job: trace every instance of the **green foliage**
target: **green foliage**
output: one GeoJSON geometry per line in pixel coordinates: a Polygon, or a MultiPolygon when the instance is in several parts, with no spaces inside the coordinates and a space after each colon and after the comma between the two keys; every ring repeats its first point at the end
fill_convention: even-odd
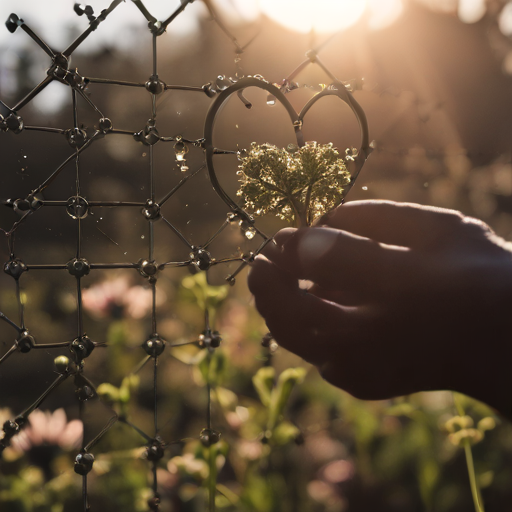
{"type": "Polygon", "coordinates": [[[217,286],[213,286],[208,283],[206,272],[199,272],[194,275],[185,277],[182,281],[182,285],[189,293],[192,300],[203,312],[205,309],[214,310],[226,299],[229,291],[229,285],[217,286]]]}
{"type": "Polygon", "coordinates": [[[282,219],[302,225],[310,225],[316,219],[342,202],[344,187],[350,183],[350,175],[346,168],[344,161],[332,144],[318,144],[312,141],[301,148],[291,145],[286,149],[281,149],[269,144],[258,145],[253,142],[250,150],[242,156],[239,171],[241,185],[237,194],[243,198],[243,206],[258,216],[271,212],[282,219]]]}

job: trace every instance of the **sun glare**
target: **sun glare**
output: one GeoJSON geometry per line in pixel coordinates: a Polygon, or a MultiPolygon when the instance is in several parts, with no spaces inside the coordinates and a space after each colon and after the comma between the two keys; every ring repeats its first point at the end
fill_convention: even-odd
{"type": "Polygon", "coordinates": [[[318,0],[314,1],[310,0],[260,0],[261,11],[270,18],[287,28],[303,33],[307,33],[313,30],[317,32],[334,32],[348,28],[361,19],[366,10],[369,15],[369,24],[371,28],[384,28],[396,20],[403,10],[402,0],[318,0]]]}

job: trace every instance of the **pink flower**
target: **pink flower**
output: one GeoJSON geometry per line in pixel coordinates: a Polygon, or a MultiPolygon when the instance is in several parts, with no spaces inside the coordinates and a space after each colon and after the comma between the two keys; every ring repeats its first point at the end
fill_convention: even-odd
{"type": "Polygon", "coordinates": [[[37,409],[30,414],[29,419],[29,425],[23,429],[19,434],[12,439],[11,444],[14,449],[25,452],[29,452],[33,448],[41,446],[55,446],[67,451],[79,449],[83,434],[83,423],[79,420],[73,420],[68,423],[65,410],[61,408],[54,411],[53,413],[48,411],[44,412],[37,409]]]}
{"type": "MultiPolygon", "coordinates": [[[[85,309],[94,316],[101,318],[108,316],[125,316],[137,319],[142,318],[148,314],[152,306],[152,290],[139,285],[135,286],[131,286],[128,277],[123,275],[96,284],[87,289],[83,290],[82,297],[82,302],[85,309]]],[[[158,302],[162,302],[163,297],[157,294],[158,302]]]]}

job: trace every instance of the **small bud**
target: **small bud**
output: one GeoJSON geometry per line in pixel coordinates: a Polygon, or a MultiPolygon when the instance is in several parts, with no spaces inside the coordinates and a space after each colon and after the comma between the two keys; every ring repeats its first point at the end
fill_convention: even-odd
{"type": "Polygon", "coordinates": [[[62,355],[57,357],[54,360],[54,365],[56,370],[58,374],[63,374],[68,370],[70,361],[68,357],[62,355]]]}

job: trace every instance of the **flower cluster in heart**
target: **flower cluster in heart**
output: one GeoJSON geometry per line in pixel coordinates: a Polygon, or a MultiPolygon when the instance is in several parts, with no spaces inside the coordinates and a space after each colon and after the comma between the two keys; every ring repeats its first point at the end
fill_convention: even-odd
{"type": "Polygon", "coordinates": [[[315,142],[309,142],[304,146],[289,145],[285,150],[267,143],[260,145],[253,142],[249,151],[239,154],[240,162],[238,174],[241,185],[237,193],[243,200],[242,206],[255,215],[272,213],[283,219],[300,226],[309,226],[316,219],[341,203],[343,196],[344,187],[350,183],[350,174],[347,170],[344,160],[332,144],[319,144],[315,142]]]}

